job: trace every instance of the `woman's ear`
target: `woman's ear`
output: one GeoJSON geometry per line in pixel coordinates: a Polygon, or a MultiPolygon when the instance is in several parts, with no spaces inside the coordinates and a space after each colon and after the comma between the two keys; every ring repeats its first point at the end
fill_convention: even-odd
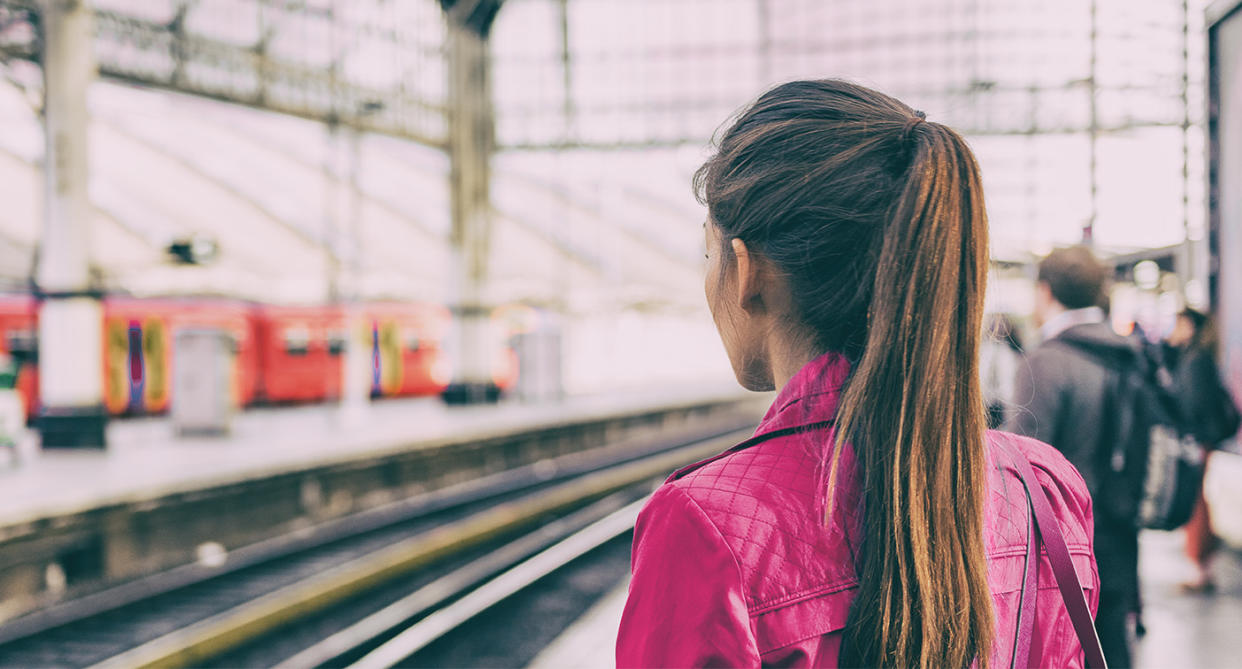
{"type": "Polygon", "coordinates": [[[731,240],[731,244],[737,279],[737,292],[736,297],[738,306],[747,312],[752,314],[762,312],[764,308],[762,293],[763,288],[762,284],[763,280],[762,272],[757,258],[751,254],[743,241],[736,237],[731,240]]]}

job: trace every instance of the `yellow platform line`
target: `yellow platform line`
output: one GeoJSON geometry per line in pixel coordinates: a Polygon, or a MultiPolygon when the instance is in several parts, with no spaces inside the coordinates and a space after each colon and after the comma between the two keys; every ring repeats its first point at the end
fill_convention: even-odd
{"type": "Polygon", "coordinates": [[[188,667],[219,655],[285,625],[325,609],[345,599],[505,533],[532,524],[548,513],[559,512],[577,504],[668,473],[680,465],[717,453],[750,435],[748,430],[697,443],[672,452],[594,474],[553,488],[535,499],[502,503],[448,526],[439,527],[331,569],[151,641],[95,665],[95,669],[134,669],[188,667]]]}

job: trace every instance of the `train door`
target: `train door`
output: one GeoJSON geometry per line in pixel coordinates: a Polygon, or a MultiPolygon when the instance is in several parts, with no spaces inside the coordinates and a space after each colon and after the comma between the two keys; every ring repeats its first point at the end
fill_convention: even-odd
{"type": "Polygon", "coordinates": [[[404,374],[404,344],[401,334],[401,324],[397,318],[388,316],[375,319],[372,326],[372,361],[373,365],[372,386],[372,397],[400,395],[404,374]]]}
{"type": "Polygon", "coordinates": [[[169,400],[168,369],[170,353],[168,342],[167,323],[160,317],[151,317],[144,320],[134,317],[108,318],[105,333],[105,404],[112,414],[132,414],[157,413],[166,410],[169,400]]]}
{"type": "Polygon", "coordinates": [[[138,321],[134,320],[129,323],[127,330],[127,348],[126,353],[129,361],[128,370],[128,412],[133,413],[142,413],[145,404],[144,399],[144,391],[146,386],[145,369],[145,358],[143,348],[143,330],[138,321]]]}

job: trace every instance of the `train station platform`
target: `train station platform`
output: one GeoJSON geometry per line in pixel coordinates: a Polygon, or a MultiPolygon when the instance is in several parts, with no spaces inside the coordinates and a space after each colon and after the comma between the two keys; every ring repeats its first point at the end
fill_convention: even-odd
{"type": "Polygon", "coordinates": [[[171,421],[162,417],[112,420],[108,428],[109,447],[106,451],[70,450],[26,451],[0,473],[0,526],[109,506],[153,500],[161,496],[361,460],[417,448],[426,449],[448,441],[479,441],[516,432],[549,429],[612,417],[641,414],[666,409],[747,401],[748,395],[720,386],[667,389],[619,394],[571,397],[561,402],[530,404],[515,402],[449,408],[435,398],[388,399],[372,402],[362,414],[350,414],[334,406],[317,405],[256,409],[237,414],[231,434],[223,437],[175,435],[171,421]]]}
{"type": "Polygon", "coordinates": [[[1223,549],[1212,566],[1217,590],[1210,594],[1187,594],[1179,585],[1192,577],[1191,568],[1183,554],[1184,536],[1182,532],[1148,532],[1142,534],[1140,542],[1140,568],[1143,598],[1143,621],[1148,633],[1137,643],[1134,660],[1136,669],[1162,669],[1170,667],[1213,669],[1239,666],[1239,632],[1242,628],[1242,552],[1223,549]]]}
{"type": "Polygon", "coordinates": [[[397,503],[412,496],[523,467],[538,467],[603,448],[624,448],[627,443],[661,434],[754,425],[770,398],[719,386],[699,386],[570,398],[547,404],[508,402],[484,406],[446,407],[437,398],[377,400],[361,414],[323,405],[251,410],[237,415],[230,435],[222,437],[179,437],[167,418],[117,420],[110,423],[108,450],[53,450],[22,453],[17,462],[0,467],[0,618],[0,622],[70,594],[203,560],[205,553],[229,551],[277,536],[306,531],[328,522],[397,503]]]}
{"type": "MultiPolygon", "coordinates": [[[[1144,532],[1141,541],[1141,567],[1146,635],[1135,643],[1134,669],[1167,669],[1173,667],[1192,669],[1222,669],[1238,666],[1238,631],[1242,629],[1242,552],[1224,550],[1214,566],[1218,589],[1213,595],[1184,594],[1178,584],[1191,576],[1190,567],[1181,553],[1184,539],[1183,532],[1144,532]]],[[[530,665],[531,669],[592,669],[615,667],[615,642],[628,587],[628,576],[544,650],[530,665]]]]}

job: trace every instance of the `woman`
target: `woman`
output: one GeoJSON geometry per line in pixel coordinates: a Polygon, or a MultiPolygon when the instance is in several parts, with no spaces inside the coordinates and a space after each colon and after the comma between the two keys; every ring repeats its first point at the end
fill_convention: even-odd
{"type": "MultiPolygon", "coordinates": [[[[696,189],[708,208],[706,298],[738,380],[747,390],[781,390],[752,439],[716,457],[680,470],[655,493],[636,523],[632,581],[618,640],[619,666],[845,666],[952,667],[1009,665],[1013,650],[1028,533],[1027,501],[1018,479],[996,463],[999,450],[1015,448],[1033,463],[1070,547],[1073,562],[1094,608],[1097,578],[1091,552],[1091,504],[1082,479],[1063,457],[1038,441],[988,432],[977,366],[988,246],[979,170],[962,137],[896,100],[857,85],[832,80],[791,82],[765,93],[723,134],[717,153],[695,175],[696,189]]],[[[1030,661],[1060,667],[1081,664],[1081,652],[1044,559],[1030,661]]]]}
{"type": "MultiPolygon", "coordinates": [[[[1239,431],[1239,413],[1221,379],[1217,367],[1214,329],[1207,314],[1188,308],[1179,313],[1175,326],[1167,340],[1175,363],[1175,383],[1189,422],[1195,426],[1195,439],[1212,450],[1239,431]]],[[[1190,593],[1212,593],[1216,588],[1210,572],[1210,561],[1220,544],[1213,532],[1208,508],[1201,492],[1194,511],[1186,526],[1186,553],[1195,568],[1194,578],[1182,584],[1183,590],[1190,593]]]]}

